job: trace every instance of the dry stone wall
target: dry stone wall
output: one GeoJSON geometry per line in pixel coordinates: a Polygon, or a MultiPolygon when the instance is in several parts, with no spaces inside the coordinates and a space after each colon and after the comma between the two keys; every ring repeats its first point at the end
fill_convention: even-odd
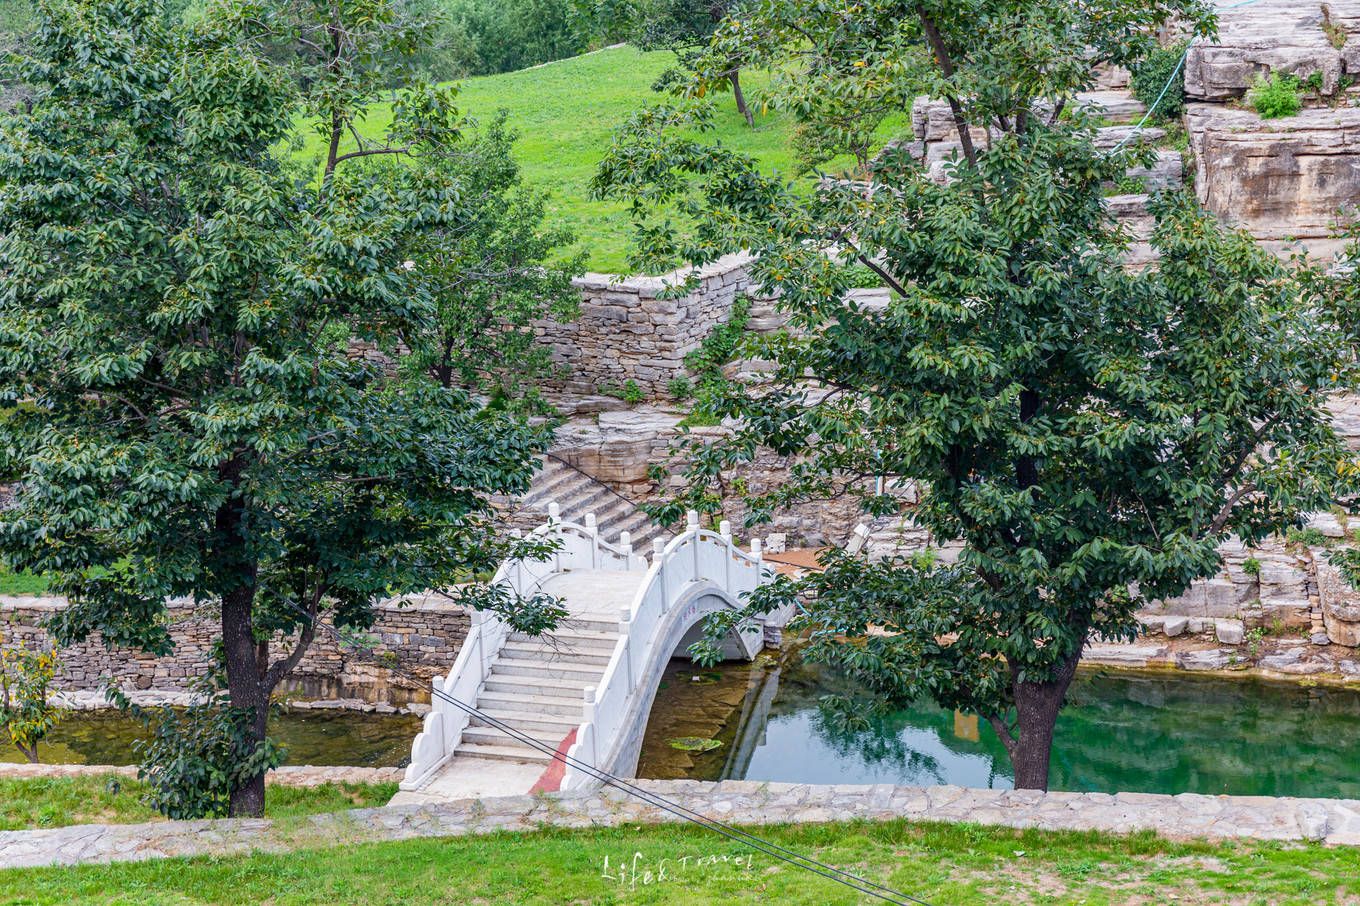
{"type": "MultiPolygon", "coordinates": [[[[103,677],[110,677],[121,689],[183,691],[209,668],[213,641],[221,632],[210,608],[196,608],[191,601],[178,601],[168,608],[175,651],[164,658],[127,648],[106,649],[99,634],[62,650],[63,672],[56,686],[64,690],[87,691],[98,688],[103,677]]],[[[378,622],[368,635],[378,652],[389,653],[405,668],[424,680],[448,672],[467,633],[469,622],[464,610],[432,595],[401,606],[392,601],[380,604],[378,622]]],[[[351,696],[396,704],[428,700],[428,693],[363,656],[343,648],[331,636],[320,633],[284,687],[309,697],[324,698],[351,696]]],[[[44,624],[67,604],[63,598],[0,597],[0,634],[7,645],[22,641],[31,647],[51,644],[44,624]]],[[[270,655],[281,658],[286,652],[277,645],[270,655]]]]}
{"type": "Polygon", "coordinates": [[[659,277],[622,277],[589,273],[573,281],[583,294],[579,317],[568,323],[542,319],[533,324],[538,341],[550,347],[554,363],[570,372],[560,389],[570,393],[589,394],[606,387],[624,388],[630,380],[651,398],[661,394],[670,380],[683,372],[685,355],[699,346],[717,325],[728,320],[734,300],[750,290],[749,255],[730,255],[695,272],[681,271],[659,277]],[[698,278],[698,287],[680,297],[669,297],[674,288],[690,275],[698,278]]]}

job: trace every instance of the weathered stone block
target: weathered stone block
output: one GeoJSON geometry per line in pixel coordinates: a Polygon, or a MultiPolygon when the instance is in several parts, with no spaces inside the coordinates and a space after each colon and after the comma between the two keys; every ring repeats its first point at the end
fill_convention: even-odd
{"type": "Polygon", "coordinates": [[[1338,211],[1355,200],[1360,188],[1360,108],[1310,108],[1293,117],[1265,121],[1252,111],[1207,104],[1189,104],[1185,119],[1196,161],[1196,190],[1201,204],[1223,220],[1243,226],[1259,239],[1326,237],[1333,233],[1338,211]]]}

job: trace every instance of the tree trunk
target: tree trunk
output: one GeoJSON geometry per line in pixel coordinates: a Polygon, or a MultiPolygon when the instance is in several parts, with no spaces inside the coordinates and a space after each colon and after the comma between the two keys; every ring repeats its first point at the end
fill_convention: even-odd
{"type": "Polygon", "coordinates": [[[1056,722],[1063,702],[1080,660],[1080,649],[1060,665],[1052,680],[1042,683],[1014,682],[1014,694],[1017,712],[1017,732],[1014,739],[1005,739],[1013,765],[1016,789],[1048,790],[1052,743],[1056,722]]]}
{"type": "MultiPolygon", "coordinates": [[[[257,659],[253,630],[252,609],[255,590],[253,581],[231,590],[222,597],[222,638],[229,696],[233,707],[251,712],[250,737],[256,749],[263,744],[266,735],[268,712],[268,691],[263,688],[257,659]]],[[[260,817],[264,814],[265,796],[264,774],[260,773],[230,792],[229,815],[233,817],[245,816],[260,817]]]]}
{"type": "Polygon", "coordinates": [[[743,115],[749,127],[754,127],[754,119],[752,114],[748,109],[740,83],[739,68],[734,67],[728,72],[728,77],[732,87],[735,100],[738,111],[743,115]]]}
{"type": "MultiPolygon", "coordinates": [[[[216,538],[222,563],[221,587],[221,630],[228,691],[232,707],[251,712],[250,738],[256,748],[263,744],[267,727],[269,690],[264,685],[264,671],[257,654],[257,645],[253,629],[253,605],[256,592],[257,566],[249,556],[242,536],[244,508],[241,498],[234,494],[218,509],[215,520],[216,538]]],[[[264,774],[262,773],[230,791],[229,815],[259,817],[263,815],[265,802],[264,774]]],[[[244,466],[234,459],[219,470],[220,476],[233,484],[244,466]]]]}

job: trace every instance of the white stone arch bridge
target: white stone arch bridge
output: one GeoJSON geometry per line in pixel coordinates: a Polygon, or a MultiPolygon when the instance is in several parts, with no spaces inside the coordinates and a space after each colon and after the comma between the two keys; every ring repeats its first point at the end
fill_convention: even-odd
{"type": "MultiPolygon", "coordinates": [[[[551,505],[547,522],[532,534],[558,541],[558,550],[546,561],[512,560],[502,564],[492,580],[523,596],[545,593],[562,599],[570,615],[558,628],[537,638],[516,632],[494,613],[473,612],[471,629],[448,676],[434,678],[434,687],[456,701],[473,704],[486,716],[471,716],[437,695],[415,742],[399,801],[526,792],[533,789],[578,789],[597,782],[585,771],[553,764],[554,759],[493,725],[499,721],[580,762],[622,777],[633,777],[647,721],[662,673],[670,659],[700,637],[707,615],[740,606],[749,593],[772,576],[756,540],[748,553],[734,543],[726,521],[717,532],[700,528],[697,514],[689,513],[685,531],[669,541],[655,540],[650,561],[633,551],[626,531],[615,544],[604,541],[592,513],[580,524],[561,521],[557,505],[551,505]]],[[[771,614],[758,621],[745,620],[725,640],[724,657],[751,659],[764,646],[765,626],[783,626],[789,614],[771,614]]]]}

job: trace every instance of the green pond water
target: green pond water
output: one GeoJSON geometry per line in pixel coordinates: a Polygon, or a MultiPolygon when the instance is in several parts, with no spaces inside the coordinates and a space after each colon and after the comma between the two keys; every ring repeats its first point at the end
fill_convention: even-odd
{"type": "MultiPolygon", "coordinates": [[[[1051,788],[1066,790],[1360,798],[1360,690],[1162,674],[1081,672],[1056,730],[1051,788]]],[[[854,695],[854,685],[820,665],[806,664],[793,652],[777,657],[766,654],[753,663],[703,670],[678,659],[669,666],[650,718],[638,771],[641,778],[742,779],[784,782],[923,785],[950,784],[1009,789],[1014,781],[1002,744],[988,724],[929,705],[914,706],[850,729],[819,706],[821,695],[854,695]],[[696,739],[722,743],[706,751],[694,745],[696,739]]]]}
{"type": "MultiPolygon", "coordinates": [[[[409,715],[386,715],[340,710],[290,710],[270,721],[270,735],[289,747],[285,763],[301,765],[391,767],[404,765],[410,755],[412,741],[421,728],[421,718],[409,715]]],[[[66,716],[39,748],[39,757],[44,763],[125,765],[137,762],[131,743],[145,734],[141,725],[112,710],[74,712],[66,716]]],[[[0,745],[0,761],[20,762],[26,759],[5,737],[0,745]]]]}

